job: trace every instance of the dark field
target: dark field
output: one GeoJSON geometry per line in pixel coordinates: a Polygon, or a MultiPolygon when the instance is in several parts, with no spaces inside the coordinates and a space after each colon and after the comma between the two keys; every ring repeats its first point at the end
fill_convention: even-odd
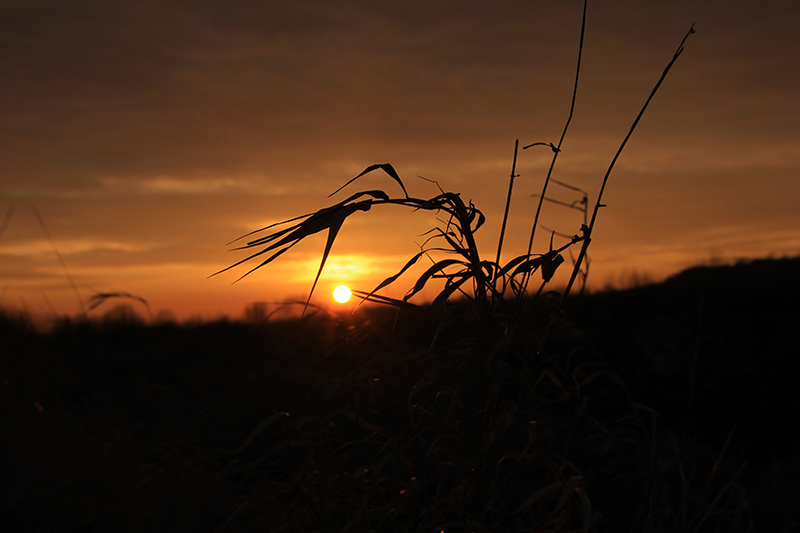
{"type": "MultiPolygon", "coordinates": [[[[538,354],[544,328],[502,335],[502,324],[477,324],[466,317],[405,314],[374,306],[343,317],[319,312],[303,319],[255,324],[223,322],[180,326],[121,320],[93,324],[66,322],[44,335],[14,317],[0,318],[0,531],[798,531],[800,522],[800,441],[798,437],[797,348],[800,259],[782,259],[689,270],[661,284],[572,299],[538,354]]],[[[528,310],[534,323],[552,312],[545,298],[528,310]]]]}

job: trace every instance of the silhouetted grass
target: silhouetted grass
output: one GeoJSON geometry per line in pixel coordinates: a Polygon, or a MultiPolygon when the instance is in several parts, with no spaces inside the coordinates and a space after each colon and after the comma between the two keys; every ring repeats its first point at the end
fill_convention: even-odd
{"type": "MultiPolygon", "coordinates": [[[[329,207],[255,231],[244,237],[262,234],[239,248],[251,254],[227,268],[258,261],[245,275],[269,264],[307,237],[326,230],[329,236],[311,289],[313,293],[339,231],[348,217],[386,204],[443,215],[442,226],[433,228],[422,250],[371,292],[354,291],[362,300],[435,316],[439,325],[428,347],[389,354],[374,351],[354,337],[347,340],[348,347],[364,364],[323,388],[321,399],[298,413],[276,412],[265,418],[237,451],[242,462],[230,471],[256,478],[262,485],[229,519],[231,525],[246,515],[275,531],[575,531],[748,529],[747,499],[739,481],[747,463],[725,461],[731,434],[718,456],[659,429],[656,410],[636,400],[616,369],[598,352],[585,344],[563,310],[564,302],[581,270],[611,171],[649,103],[681,53],[689,30],[633,123],[604,176],[592,216],[565,245],[538,256],[529,251],[501,264],[503,235],[512,195],[518,149],[516,144],[504,219],[495,262],[483,259],[474,236],[484,223],[482,212],[455,193],[443,191],[429,200],[411,197],[397,171],[389,164],[371,165],[344,186],[375,170],[382,170],[400,186],[405,196],[394,198],[382,190],[361,191],[329,207]],[[432,261],[401,300],[383,296],[378,291],[394,283],[424,256],[432,261]],[[543,290],[563,260],[561,252],[582,243],[564,294],[543,290]],[[437,279],[444,284],[428,308],[413,305],[409,300],[437,279]],[[543,283],[529,294],[529,282],[537,271],[543,283]],[[686,474],[687,460],[694,470],[686,474]]],[[[534,143],[551,147],[554,155],[539,202],[541,206],[562,141],[558,144],[534,143]]],[[[584,14],[573,102],[562,139],[572,118],[583,43],[584,14]]],[[[538,209],[531,234],[531,246],[538,223],[538,209]]]]}

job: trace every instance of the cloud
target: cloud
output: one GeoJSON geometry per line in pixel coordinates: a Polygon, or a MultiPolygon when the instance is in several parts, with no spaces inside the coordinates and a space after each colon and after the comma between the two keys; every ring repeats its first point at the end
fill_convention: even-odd
{"type": "MultiPolygon", "coordinates": [[[[137,242],[126,242],[85,239],[67,239],[59,241],[57,246],[59,251],[62,255],[71,255],[95,252],[144,252],[155,248],[155,243],[137,242]]],[[[42,239],[5,242],[0,247],[0,256],[5,255],[21,257],[53,256],[53,246],[50,241],[42,239]]]]}
{"type": "Polygon", "coordinates": [[[107,192],[116,193],[163,194],[186,194],[191,195],[237,193],[277,196],[288,195],[291,191],[288,185],[282,184],[275,185],[262,178],[212,178],[198,177],[176,178],[163,176],[139,179],[128,179],[106,178],[102,180],[107,192]]]}

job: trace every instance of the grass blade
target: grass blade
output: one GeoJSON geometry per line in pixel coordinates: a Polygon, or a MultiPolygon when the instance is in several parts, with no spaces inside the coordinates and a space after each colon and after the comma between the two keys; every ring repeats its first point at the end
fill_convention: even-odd
{"type": "MultiPolygon", "coordinates": [[[[427,282],[432,276],[448,267],[456,264],[465,265],[462,261],[455,259],[446,259],[436,263],[427,269],[418,279],[415,285],[410,292],[403,298],[406,300],[422,290],[427,282]]],[[[449,277],[446,274],[445,277],[449,277]]]]}
{"type": "Polygon", "coordinates": [[[374,164],[369,166],[363,171],[355,177],[350,180],[327,197],[331,197],[359,178],[377,169],[381,169],[398,183],[404,192],[406,198],[410,197],[409,196],[403,183],[399,176],[391,164],[387,163],[383,164],[374,164]]]}

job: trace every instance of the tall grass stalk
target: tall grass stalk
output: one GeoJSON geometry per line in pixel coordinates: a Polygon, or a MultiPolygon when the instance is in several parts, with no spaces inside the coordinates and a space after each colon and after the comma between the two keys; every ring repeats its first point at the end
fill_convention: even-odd
{"type": "Polygon", "coordinates": [[[68,282],[74,293],[83,317],[87,318],[88,314],[85,306],[77,286],[74,281],[64,260],[57,247],[55,242],[47,228],[44,221],[39,212],[33,204],[31,204],[31,208],[45,236],[48,240],[55,255],[61,267],[68,282]]]}
{"type": "Polygon", "coordinates": [[[253,260],[255,264],[241,278],[265,266],[311,235],[327,232],[327,239],[306,306],[310,301],[338,234],[347,217],[389,204],[440,215],[442,224],[429,230],[419,252],[371,291],[352,291],[364,302],[376,302],[404,310],[433,311],[437,321],[429,343],[407,351],[393,348],[391,333],[351,328],[332,351],[358,368],[322,389],[316,403],[292,417],[280,411],[266,418],[236,452],[242,461],[231,465],[231,473],[262,473],[263,491],[240,505],[230,520],[253,508],[261,508],[278,530],[361,531],[591,531],[603,519],[598,507],[617,508],[619,499],[639,502],[645,522],[621,510],[625,528],[660,530],[698,526],[725,512],[729,503],[724,489],[709,507],[685,499],[680,514],[666,508],[661,515],[652,512],[657,497],[667,497],[655,481],[666,474],[685,477],[676,445],[674,461],[655,449],[656,426],[644,422],[646,408],[635,403],[621,379],[598,353],[572,345],[568,327],[555,331],[555,324],[566,324],[561,308],[583,264],[610,172],[658,87],[683,49],[683,41],[641,110],[606,172],[590,222],[586,221],[588,201],[584,192],[584,220],[579,233],[555,248],[552,235],[547,253],[531,253],[541,206],[574,111],[586,23],[586,5],[584,1],[577,69],[569,116],[558,144],[532,143],[550,147],[554,154],[538,204],[527,252],[503,263],[502,249],[516,174],[518,145],[516,141],[505,211],[494,262],[482,258],[474,235],[486,222],[482,211],[456,193],[443,191],[428,199],[411,196],[397,171],[388,163],[369,165],[330,196],[370,173],[380,171],[400,186],[403,196],[393,196],[381,189],[359,191],[328,207],[247,233],[238,249],[248,255],[213,276],[253,260]],[[564,294],[543,291],[564,259],[561,254],[580,242],[582,246],[564,294]],[[432,261],[401,299],[379,294],[425,257],[432,261]],[[427,309],[409,301],[433,281],[444,284],[427,309]],[[534,272],[543,280],[532,298],[526,290],[534,272]],[[560,340],[563,349],[544,348],[549,336],[560,340]],[[612,406],[607,414],[595,407],[597,398],[612,406]]]}
{"type": "Polygon", "coordinates": [[[0,225],[0,238],[3,235],[14,213],[16,207],[16,203],[12,201],[9,206],[3,221],[0,225]]]}
{"type": "MultiPolygon", "coordinates": [[[[583,9],[580,38],[576,71],[569,114],[557,146],[550,145],[553,151],[553,155],[549,169],[543,185],[542,192],[540,196],[531,230],[527,253],[531,255],[536,230],[538,223],[543,201],[544,200],[554,167],[573,116],[575,103],[577,96],[578,85],[580,74],[582,53],[584,42],[586,19],[586,13],[588,0],[585,0],[583,9]]],[[[524,146],[523,150],[527,149],[540,143],[524,146]]]]}
{"type": "Polygon", "coordinates": [[[496,263],[500,265],[501,257],[501,252],[506,228],[513,190],[514,181],[517,176],[515,173],[519,146],[519,139],[515,139],[515,144],[514,153],[510,178],[507,199],[505,207],[504,215],[499,238],[496,259],[496,263]]]}
{"type": "Polygon", "coordinates": [[[683,51],[685,43],[689,36],[695,32],[693,24],[681,42],[669,63],[668,63],[630,128],[613,158],[604,176],[593,211],[590,223],[584,232],[584,238],[577,261],[567,286],[562,297],[562,304],[568,295],[573,285],[589,245],[599,209],[606,206],[602,203],[602,198],[610,175],[613,169],[615,164],[640,121],[651,101],[674,64],[683,51]]]}

